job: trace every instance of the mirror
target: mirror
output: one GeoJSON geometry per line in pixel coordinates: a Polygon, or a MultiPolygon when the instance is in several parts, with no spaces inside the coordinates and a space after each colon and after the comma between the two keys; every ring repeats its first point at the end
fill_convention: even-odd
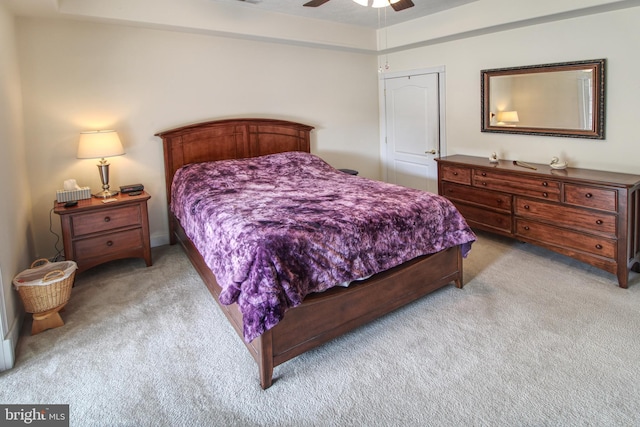
{"type": "Polygon", "coordinates": [[[514,133],[553,136],[604,139],[605,97],[605,59],[508,68],[485,70],[481,70],[482,120],[482,132],[514,133]]]}

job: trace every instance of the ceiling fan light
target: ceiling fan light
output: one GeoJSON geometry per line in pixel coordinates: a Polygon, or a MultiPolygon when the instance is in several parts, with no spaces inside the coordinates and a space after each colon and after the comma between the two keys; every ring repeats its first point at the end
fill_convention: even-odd
{"type": "Polygon", "coordinates": [[[373,0],[373,4],[371,6],[374,8],[378,8],[390,6],[392,4],[398,3],[398,2],[402,0],[373,0]]]}

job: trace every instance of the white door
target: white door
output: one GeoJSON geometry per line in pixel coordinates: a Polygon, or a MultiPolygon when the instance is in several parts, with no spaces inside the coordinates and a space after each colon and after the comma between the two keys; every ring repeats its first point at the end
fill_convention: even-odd
{"type": "Polygon", "coordinates": [[[440,122],[439,73],[429,73],[416,75],[386,78],[384,80],[386,135],[386,159],[385,163],[387,182],[437,193],[437,165],[434,160],[440,152],[440,122]]]}

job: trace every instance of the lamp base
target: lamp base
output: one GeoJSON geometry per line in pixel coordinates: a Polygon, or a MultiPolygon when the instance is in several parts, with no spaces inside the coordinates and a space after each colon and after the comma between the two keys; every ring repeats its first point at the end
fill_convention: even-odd
{"type": "Polygon", "coordinates": [[[100,192],[92,195],[94,196],[92,197],[98,198],[105,199],[109,198],[114,197],[119,194],[119,191],[116,191],[104,190],[100,192]]]}

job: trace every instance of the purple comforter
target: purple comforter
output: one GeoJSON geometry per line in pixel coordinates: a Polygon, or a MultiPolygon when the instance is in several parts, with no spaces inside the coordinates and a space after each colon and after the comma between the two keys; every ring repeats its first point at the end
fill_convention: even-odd
{"type": "Polygon", "coordinates": [[[307,294],[326,290],[338,284],[364,278],[420,256],[461,244],[465,257],[476,237],[455,207],[446,199],[437,195],[342,173],[314,155],[300,152],[287,152],[255,158],[191,164],[178,170],[173,180],[171,209],[215,276],[222,289],[219,302],[226,304],[237,302],[243,315],[244,339],[249,342],[278,323],[289,308],[299,305],[307,294]]]}

